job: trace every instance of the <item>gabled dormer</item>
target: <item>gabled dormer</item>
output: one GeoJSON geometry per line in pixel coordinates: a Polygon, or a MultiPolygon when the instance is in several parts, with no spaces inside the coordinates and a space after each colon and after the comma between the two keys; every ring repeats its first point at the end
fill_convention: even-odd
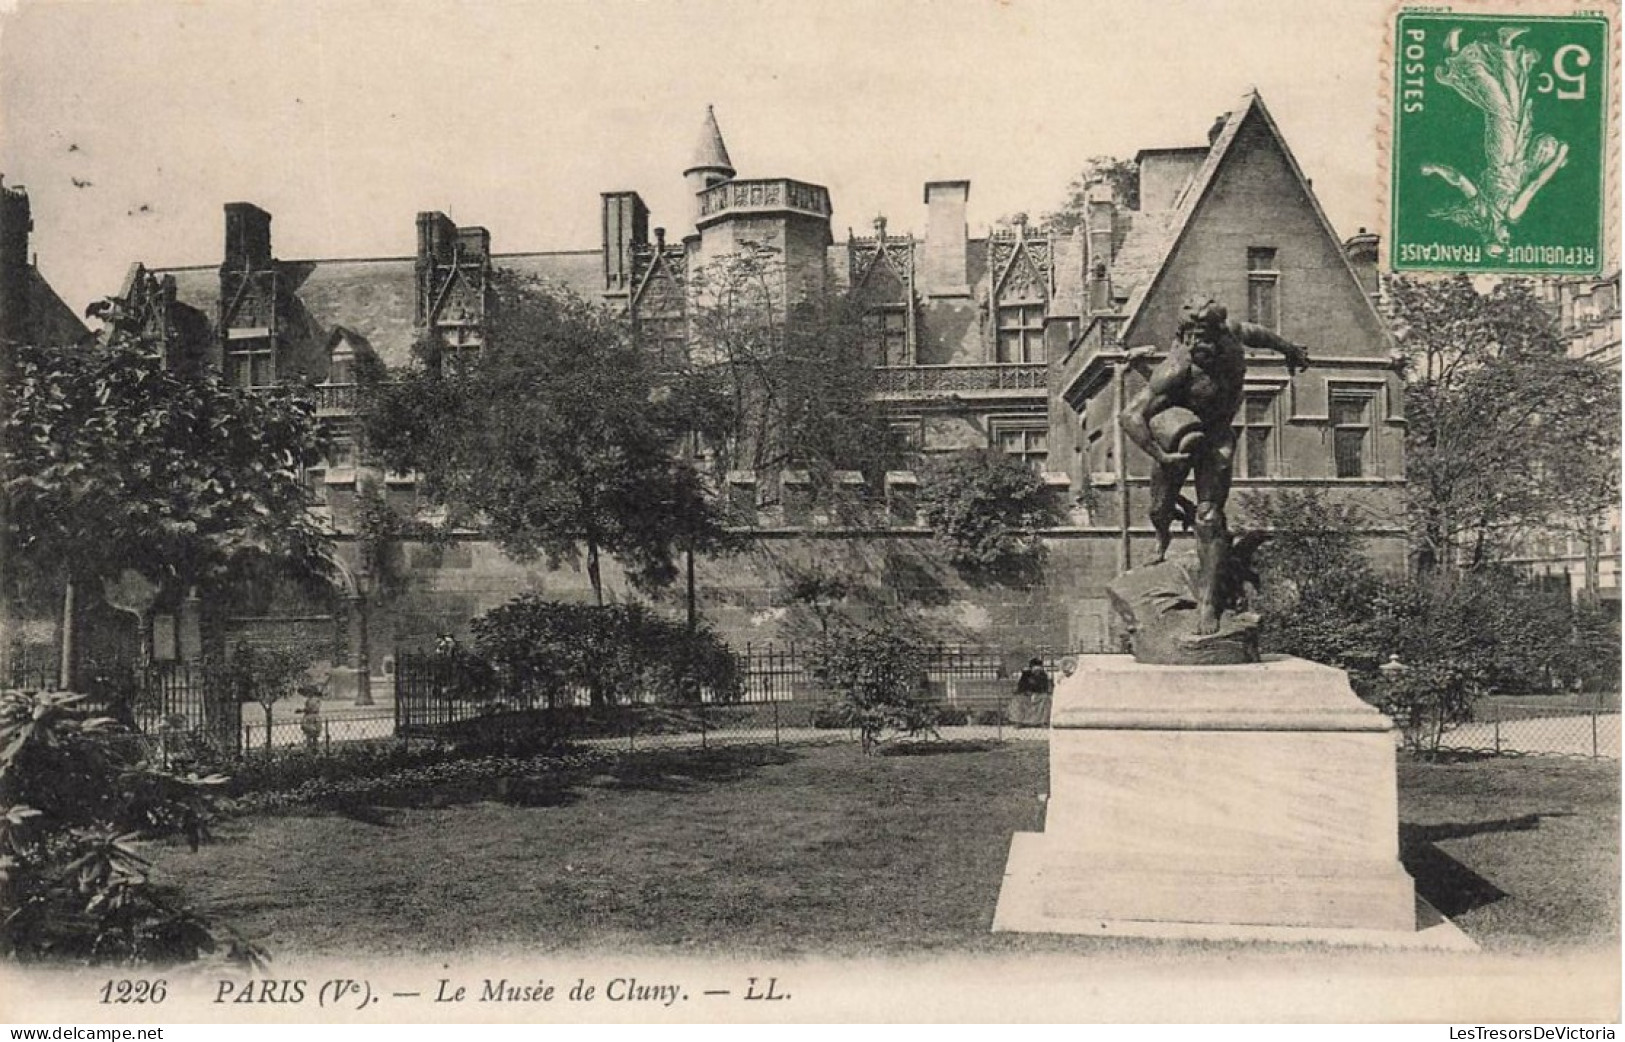
{"type": "Polygon", "coordinates": [[[488,308],[491,290],[490,234],[484,227],[458,227],[441,212],[420,212],[417,217],[418,247],[416,262],[416,324],[421,331],[436,333],[444,349],[453,353],[477,353],[484,343],[488,332],[488,308]]]}
{"type": "Polygon", "coordinates": [[[271,214],[250,203],[236,202],[225,204],[225,250],[220,272],[217,328],[223,353],[222,372],[228,383],[238,387],[265,387],[278,383],[286,314],[286,303],[280,267],[272,255],[270,232],[271,214]]]}

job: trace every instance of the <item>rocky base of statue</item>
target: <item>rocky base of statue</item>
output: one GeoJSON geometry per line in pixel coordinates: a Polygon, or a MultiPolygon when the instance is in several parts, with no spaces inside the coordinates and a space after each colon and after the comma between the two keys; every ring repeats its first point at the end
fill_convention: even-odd
{"type": "Polygon", "coordinates": [[[1259,662],[1258,615],[1229,609],[1221,613],[1218,632],[1198,635],[1195,584],[1199,561],[1194,551],[1169,556],[1165,561],[1124,572],[1107,587],[1108,597],[1123,627],[1130,635],[1134,660],[1141,663],[1163,665],[1219,665],[1259,662]]]}

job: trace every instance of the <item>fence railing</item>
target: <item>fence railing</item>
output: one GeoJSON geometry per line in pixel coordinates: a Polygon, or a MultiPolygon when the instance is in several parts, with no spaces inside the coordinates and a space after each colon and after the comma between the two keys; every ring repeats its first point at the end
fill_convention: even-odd
{"type": "MultiPolygon", "coordinates": [[[[91,708],[116,720],[138,734],[160,739],[158,745],[167,751],[190,741],[202,742],[217,755],[234,756],[241,752],[242,730],[242,704],[233,697],[227,679],[218,667],[184,663],[156,663],[140,668],[130,665],[85,665],[78,670],[75,686],[91,708]]],[[[0,664],[0,675],[12,690],[57,691],[59,678],[56,668],[44,669],[23,655],[0,664]]]]}
{"type": "MultiPolygon", "coordinates": [[[[402,735],[430,735],[459,724],[496,715],[544,710],[549,712],[619,706],[648,706],[692,710],[697,706],[752,705],[795,703],[810,713],[834,699],[815,676],[806,648],[793,644],[746,645],[739,653],[744,688],[738,701],[722,701],[702,689],[697,700],[672,697],[674,692],[645,688],[595,693],[582,686],[541,686],[485,665],[471,656],[400,652],[395,659],[395,717],[397,729],[402,735]]],[[[946,719],[957,723],[966,713],[978,714],[988,726],[1003,726],[996,708],[1013,693],[1014,677],[1022,665],[998,650],[966,645],[939,645],[928,650],[926,669],[929,691],[942,704],[946,719]]],[[[1069,653],[1039,649],[1035,653],[1054,674],[1069,653]]]]}

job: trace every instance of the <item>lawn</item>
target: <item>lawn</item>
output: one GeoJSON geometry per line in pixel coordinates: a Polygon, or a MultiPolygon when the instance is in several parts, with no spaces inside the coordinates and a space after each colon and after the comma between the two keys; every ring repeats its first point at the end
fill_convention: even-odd
{"type": "MultiPolygon", "coordinates": [[[[645,753],[560,784],[512,787],[503,797],[422,793],[392,805],[234,819],[221,825],[219,841],[195,855],[174,847],[159,856],[160,877],[182,884],[192,901],[259,939],[276,955],[420,954],[506,949],[790,956],[1041,953],[1156,947],[1152,942],[991,934],[989,928],[1012,832],[1040,829],[1047,768],[1046,743],[928,745],[913,755],[862,756],[855,745],[645,753]]],[[[1619,932],[1619,765],[1524,759],[1448,765],[1404,764],[1400,770],[1403,857],[1422,893],[1488,950],[1517,954],[1616,944],[1619,932]]]]}

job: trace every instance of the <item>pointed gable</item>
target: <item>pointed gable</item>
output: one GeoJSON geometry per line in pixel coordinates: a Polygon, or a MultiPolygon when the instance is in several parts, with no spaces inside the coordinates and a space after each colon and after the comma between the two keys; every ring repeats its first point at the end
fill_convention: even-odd
{"type": "Polygon", "coordinates": [[[1323,354],[1385,356],[1392,350],[1388,331],[1355,275],[1337,237],[1261,98],[1253,92],[1227,117],[1199,168],[1175,201],[1171,218],[1138,222],[1123,250],[1138,262],[1156,257],[1129,292],[1123,335],[1124,343],[1166,343],[1176,327],[1180,308],[1190,301],[1212,297],[1228,305],[1235,317],[1246,318],[1249,249],[1273,249],[1279,280],[1280,333],[1323,354]]]}

